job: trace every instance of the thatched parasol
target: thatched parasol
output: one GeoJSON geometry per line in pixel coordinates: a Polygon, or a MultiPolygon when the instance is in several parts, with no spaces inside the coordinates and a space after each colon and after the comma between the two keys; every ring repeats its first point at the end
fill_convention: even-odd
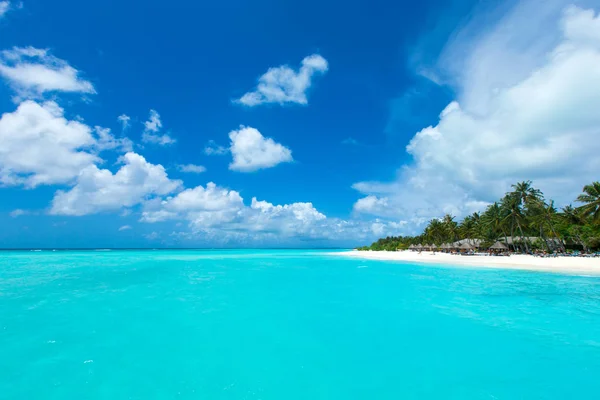
{"type": "Polygon", "coordinates": [[[411,250],[415,249],[415,245],[413,244],[412,244],[407,248],[411,250]]]}
{"type": "Polygon", "coordinates": [[[491,249],[504,250],[508,250],[508,246],[505,245],[505,244],[498,241],[497,241],[489,248],[491,249]]]}
{"type": "Polygon", "coordinates": [[[471,250],[475,248],[470,244],[466,242],[462,244],[458,247],[461,249],[467,250],[471,250]]]}

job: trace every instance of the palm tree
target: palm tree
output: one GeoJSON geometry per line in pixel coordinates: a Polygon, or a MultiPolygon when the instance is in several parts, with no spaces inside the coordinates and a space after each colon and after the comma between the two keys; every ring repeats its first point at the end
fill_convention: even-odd
{"type": "Polygon", "coordinates": [[[600,182],[593,182],[592,184],[584,186],[583,191],[584,193],[577,197],[577,201],[585,204],[577,209],[583,214],[583,215],[590,218],[594,224],[600,224],[600,182]]]}
{"type": "Polygon", "coordinates": [[[462,239],[477,239],[481,237],[480,226],[480,218],[478,212],[473,214],[465,217],[458,227],[458,230],[462,239]]]}
{"type": "Polygon", "coordinates": [[[429,241],[437,245],[441,243],[443,239],[444,235],[444,226],[442,222],[438,219],[432,219],[429,223],[425,230],[425,235],[429,241]]]}
{"type": "Polygon", "coordinates": [[[455,217],[449,214],[447,214],[443,217],[442,221],[446,235],[444,241],[455,242],[458,235],[458,224],[454,220],[455,217]]]}
{"type": "Polygon", "coordinates": [[[554,202],[552,200],[548,203],[540,201],[533,205],[532,206],[529,211],[529,218],[532,224],[538,227],[540,237],[545,243],[548,250],[553,250],[556,246],[550,246],[547,237],[551,235],[554,245],[558,239],[560,248],[564,251],[564,246],[554,227],[557,217],[556,210],[554,206],[554,202]],[[547,234],[548,230],[550,234],[547,234]]]}
{"type": "Polygon", "coordinates": [[[541,191],[533,187],[531,181],[523,181],[511,186],[513,189],[513,193],[519,198],[519,202],[523,207],[527,207],[534,204],[543,199],[543,195],[541,191]]]}
{"type": "Polygon", "coordinates": [[[506,222],[510,221],[511,235],[513,239],[513,247],[514,245],[514,232],[515,224],[518,229],[520,233],[522,242],[525,246],[526,252],[529,252],[529,248],[525,239],[524,233],[523,232],[522,225],[524,222],[524,216],[520,207],[522,199],[514,193],[508,193],[502,200],[502,208],[504,209],[505,217],[506,222]]]}
{"type": "Polygon", "coordinates": [[[585,225],[585,216],[582,215],[579,209],[574,208],[571,204],[562,209],[561,217],[564,235],[569,238],[575,242],[583,246],[584,250],[588,251],[587,250],[586,242],[583,237],[582,227],[585,225]]]}
{"type": "Polygon", "coordinates": [[[556,231],[555,227],[558,217],[556,208],[554,206],[554,201],[550,199],[550,201],[541,211],[547,227],[549,228],[555,240],[558,240],[561,248],[564,252],[566,250],[564,243],[556,231]]]}
{"type": "Polygon", "coordinates": [[[502,209],[499,204],[495,202],[487,208],[481,218],[483,226],[492,232],[492,237],[493,235],[495,240],[502,234],[505,239],[505,243],[507,243],[507,237],[505,229],[506,225],[505,221],[505,217],[502,209]]]}

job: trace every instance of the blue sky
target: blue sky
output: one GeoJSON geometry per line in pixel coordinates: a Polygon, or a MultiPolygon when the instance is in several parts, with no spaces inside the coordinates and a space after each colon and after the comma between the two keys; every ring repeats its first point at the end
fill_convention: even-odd
{"type": "Polygon", "coordinates": [[[369,242],[382,235],[416,233],[425,221],[449,212],[459,217],[484,207],[517,180],[530,179],[564,205],[588,182],[597,178],[597,118],[593,109],[600,101],[595,63],[599,50],[598,1],[513,1],[493,4],[470,1],[391,2],[387,1],[318,2],[234,1],[211,3],[184,0],[99,2],[23,0],[0,3],[0,77],[0,220],[1,247],[128,247],[349,246],[369,242]]]}

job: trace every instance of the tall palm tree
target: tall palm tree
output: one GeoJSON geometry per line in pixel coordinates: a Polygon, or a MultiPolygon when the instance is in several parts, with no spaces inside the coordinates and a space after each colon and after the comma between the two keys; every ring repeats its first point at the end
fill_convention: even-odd
{"type": "Polygon", "coordinates": [[[524,207],[532,205],[539,201],[543,198],[543,194],[540,190],[533,187],[531,181],[523,181],[516,184],[512,185],[513,191],[512,193],[516,195],[519,199],[519,203],[524,207]]]}
{"type": "Polygon", "coordinates": [[[556,223],[558,219],[557,211],[554,205],[554,201],[550,199],[550,202],[542,209],[542,213],[543,217],[546,222],[546,225],[550,230],[554,239],[559,241],[559,244],[562,250],[565,251],[565,246],[563,241],[557,232],[556,227],[556,223]]]}
{"type": "Polygon", "coordinates": [[[555,229],[555,223],[557,220],[557,216],[553,201],[551,200],[548,204],[543,201],[539,201],[530,208],[529,213],[529,218],[533,226],[536,226],[539,230],[540,237],[545,243],[548,250],[554,250],[556,247],[556,241],[558,240],[559,247],[564,251],[564,246],[560,238],[555,229]],[[552,238],[553,245],[550,247],[548,236],[552,238]]]}
{"type": "Polygon", "coordinates": [[[445,237],[445,241],[454,242],[456,241],[458,234],[458,225],[456,221],[453,221],[455,217],[449,214],[447,214],[443,217],[442,221],[446,235],[445,237]]]}
{"type": "Polygon", "coordinates": [[[529,248],[523,232],[522,226],[525,220],[521,207],[521,198],[513,193],[508,193],[502,200],[502,208],[504,209],[505,217],[505,221],[510,223],[511,236],[513,240],[513,247],[514,245],[514,233],[515,225],[519,231],[521,236],[521,240],[524,245],[527,253],[529,252],[529,248]]]}
{"type": "Polygon", "coordinates": [[[482,216],[482,223],[484,227],[491,231],[495,241],[502,233],[505,239],[506,244],[507,242],[507,237],[505,227],[506,227],[505,218],[503,211],[499,204],[496,202],[488,206],[488,207],[482,216]]]}
{"type": "Polygon", "coordinates": [[[481,236],[479,220],[479,216],[478,212],[473,214],[465,217],[458,226],[458,230],[461,237],[461,239],[471,239],[471,240],[480,238],[481,236]]]}
{"type": "Polygon", "coordinates": [[[592,182],[594,183],[584,186],[582,194],[577,197],[577,201],[585,204],[577,209],[584,215],[590,218],[594,224],[600,224],[600,182],[592,182]]]}

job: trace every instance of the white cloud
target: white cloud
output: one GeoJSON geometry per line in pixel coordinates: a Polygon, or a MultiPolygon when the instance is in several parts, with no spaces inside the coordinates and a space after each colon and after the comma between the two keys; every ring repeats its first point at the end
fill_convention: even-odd
{"type": "Polygon", "coordinates": [[[131,230],[133,228],[129,225],[123,225],[125,226],[121,226],[118,230],[119,231],[131,230]]]}
{"type": "Polygon", "coordinates": [[[123,132],[127,130],[127,128],[129,128],[131,119],[128,115],[124,114],[123,114],[116,118],[121,123],[123,132]]]}
{"type": "Polygon", "coordinates": [[[155,144],[162,146],[172,145],[172,144],[176,143],[176,139],[172,138],[171,136],[167,134],[157,135],[146,132],[145,131],[142,135],[142,140],[144,143],[148,143],[155,144]]]}
{"type": "Polygon", "coordinates": [[[568,6],[553,30],[548,27],[549,14],[545,10],[542,16],[531,14],[533,2],[522,2],[486,34],[480,34],[474,42],[457,44],[456,40],[444,53],[443,60],[468,60],[465,74],[456,75],[460,101],[453,102],[440,114],[439,123],[421,130],[412,139],[406,149],[415,161],[399,170],[397,181],[391,183],[369,182],[358,183],[353,187],[368,196],[355,203],[355,210],[376,215],[409,218],[432,218],[447,212],[460,215],[484,208],[488,202],[497,199],[517,181],[530,179],[547,194],[563,204],[574,199],[584,185],[596,179],[600,164],[600,115],[597,111],[600,105],[600,19],[591,11],[568,6]],[[533,51],[535,58],[518,61],[523,46],[533,51]],[[470,53],[459,52],[452,49],[470,49],[470,53]],[[541,27],[545,28],[532,31],[530,26],[541,27]]]}
{"type": "Polygon", "coordinates": [[[55,184],[68,183],[84,168],[101,160],[89,151],[97,144],[90,127],[80,122],[64,119],[63,110],[54,102],[48,102],[41,104],[31,101],[26,101],[19,105],[16,111],[3,114],[0,120],[0,185],[24,185],[28,187],[33,187],[43,184],[55,184]]]}
{"type": "Polygon", "coordinates": [[[128,152],[132,151],[133,147],[133,142],[129,139],[125,137],[123,138],[116,138],[111,134],[111,130],[108,128],[104,128],[97,126],[94,129],[96,133],[97,137],[97,142],[95,146],[98,150],[102,151],[107,150],[116,150],[124,152],[128,152]]]}
{"type": "Polygon", "coordinates": [[[240,210],[244,207],[243,200],[238,192],[222,188],[217,186],[212,182],[207,184],[206,188],[198,185],[196,188],[184,190],[174,197],[167,198],[163,201],[148,202],[145,210],[142,215],[142,221],[149,222],[156,222],[171,219],[187,219],[198,225],[211,226],[233,221],[240,210]]]}
{"type": "Polygon", "coordinates": [[[147,240],[154,241],[160,238],[160,234],[157,232],[152,232],[152,233],[144,235],[144,236],[147,240]]]}
{"type": "Polygon", "coordinates": [[[51,55],[47,49],[39,49],[31,47],[21,48],[15,46],[12,50],[3,50],[0,55],[0,75],[5,78],[16,92],[19,98],[38,98],[48,92],[66,92],[90,94],[96,93],[92,83],[80,77],[80,72],[65,61],[51,55]]]}
{"type": "Polygon", "coordinates": [[[204,149],[204,153],[207,155],[223,155],[228,153],[229,149],[225,147],[221,146],[217,144],[212,140],[210,140],[207,144],[204,149]]]}
{"type": "Polygon", "coordinates": [[[9,11],[10,7],[10,2],[8,1],[0,1],[0,18],[1,18],[9,11]]]}
{"type": "Polygon", "coordinates": [[[145,129],[142,136],[142,141],[145,143],[157,144],[161,146],[165,146],[173,144],[177,141],[168,134],[161,134],[159,133],[162,127],[162,122],[159,115],[157,111],[153,110],[150,110],[150,116],[148,121],[144,122],[145,129]]]}
{"type": "Polygon", "coordinates": [[[32,188],[40,185],[61,184],[70,183],[82,170],[91,165],[102,162],[97,153],[107,150],[122,151],[130,151],[133,143],[127,138],[115,138],[108,129],[96,126],[93,130],[81,120],[69,120],[64,117],[64,111],[56,102],[39,103],[29,100],[20,104],[14,112],[3,114],[0,119],[0,185],[7,186],[23,185],[32,188]]]}
{"type": "Polygon", "coordinates": [[[106,211],[113,211],[134,206],[150,198],[171,193],[181,187],[181,181],[169,179],[163,167],[149,163],[140,155],[131,152],[124,155],[121,159],[124,165],[114,174],[106,169],[99,169],[94,164],[82,170],[77,179],[76,185],[68,191],[57,191],[52,202],[50,214],[78,216],[106,211]]]}
{"type": "Polygon", "coordinates": [[[293,161],[291,150],[269,138],[265,138],[256,128],[241,126],[239,130],[230,131],[229,135],[231,142],[230,150],[234,159],[229,166],[230,170],[245,172],[252,172],[261,169],[273,167],[280,163],[293,161]]]}
{"type": "MultiPolygon", "coordinates": [[[[268,243],[299,243],[304,241],[321,240],[369,241],[375,238],[372,223],[363,221],[346,221],[335,218],[328,218],[314,207],[312,203],[305,202],[277,205],[253,198],[250,205],[245,205],[242,196],[236,191],[220,187],[213,183],[208,183],[205,188],[201,186],[185,190],[173,197],[168,197],[164,200],[156,199],[145,202],[141,221],[149,223],[168,221],[187,221],[190,230],[186,232],[177,232],[171,235],[175,240],[199,240],[223,244],[230,243],[254,245],[268,243]]],[[[376,220],[378,233],[397,234],[404,229],[405,222],[393,222],[376,220]]]]}
{"type": "Polygon", "coordinates": [[[276,103],[280,104],[289,103],[295,103],[304,105],[308,103],[306,94],[312,83],[312,79],[315,74],[324,74],[328,69],[328,63],[323,57],[317,54],[313,54],[304,58],[299,71],[295,71],[287,65],[271,68],[263,75],[259,78],[257,87],[254,91],[244,94],[237,102],[250,107],[268,103],[276,103]]]}
{"type": "Polygon", "coordinates": [[[145,130],[145,131],[155,133],[159,132],[162,127],[162,123],[160,117],[160,116],[156,110],[151,109],[150,112],[150,116],[148,121],[144,122],[145,130]]]}
{"type": "Polygon", "coordinates": [[[17,217],[30,214],[30,211],[21,209],[16,209],[9,213],[12,218],[17,218],[17,217]]]}
{"type": "Polygon", "coordinates": [[[202,173],[206,171],[206,169],[204,166],[192,164],[187,164],[185,165],[178,165],[178,170],[185,173],[193,173],[197,174],[202,173]]]}
{"type": "Polygon", "coordinates": [[[247,224],[250,230],[271,232],[282,234],[287,236],[302,235],[317,236],[322,233],[320,228],[322,223],[326,220],[326,216],[317,210],[312,203],[295,203],[283,205],[277,205],[264,201],[259,201],[253,197],[250,209],[247,213],[247,224]]]}
{"type": "Polygon", "coordinates": [[[380,214],[384,212],[389,206],[387,198],[379,198],[373,195],[366,196],[368,197],[360,199],[355,203],[353,208],[355,212],[359,212],[371,214],[380,214]]]}

